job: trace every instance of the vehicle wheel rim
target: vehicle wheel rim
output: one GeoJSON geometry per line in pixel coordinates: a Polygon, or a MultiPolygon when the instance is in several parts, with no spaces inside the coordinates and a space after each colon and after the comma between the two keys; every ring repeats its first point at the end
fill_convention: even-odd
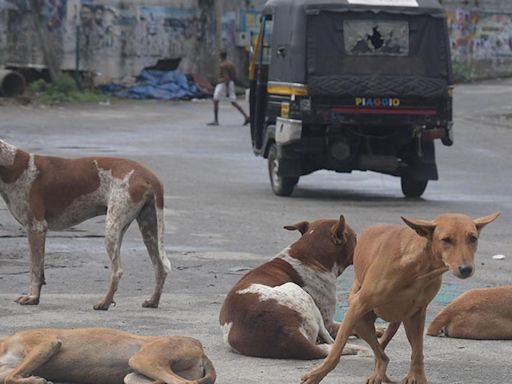
{"type": "Polygon", "coordinates": [[[271,171],[272,183],[277,186],[280,184],[280,178],[278,175],[279,164],[277,160],[278,159],[273,159],[271,166],[271,171]]]}

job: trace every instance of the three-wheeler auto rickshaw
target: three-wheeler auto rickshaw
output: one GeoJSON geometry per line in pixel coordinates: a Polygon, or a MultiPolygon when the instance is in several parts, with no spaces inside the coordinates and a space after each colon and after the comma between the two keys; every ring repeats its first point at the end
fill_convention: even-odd
{"type": "Polygon", "coordinates": [[[449,41],[445,9],[435,0],[269,0],[262,10],[260,31],[255,41],[250,69],[250,105],[252,145],[254,153],[267,159],[271,185],[275,195],[290,196],[300,177],[321,169],[339,172],[374,171],[400,177],[403,194],[408,197],[419,197],[425,191],[428,181],[438,179],[434,141],[439,138],[445,146],[452,146],[452,100],[453,84],[449,41]]]}

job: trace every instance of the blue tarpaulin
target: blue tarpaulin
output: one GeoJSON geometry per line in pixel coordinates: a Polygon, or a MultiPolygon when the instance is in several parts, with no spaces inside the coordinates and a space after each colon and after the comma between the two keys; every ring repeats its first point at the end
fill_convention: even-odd
{"type": "Polygon", "coordinates": [[[209,96],[204,92],[182,72],[178,70],[170,71],[148,70],[143,70],[137,78],[137,84],[129,87],[123,87],[122,85],[113,83],[101,86],[100,90],[118,97],[138,99],[152,99],[175,100],[197,98],[209,96]]]}

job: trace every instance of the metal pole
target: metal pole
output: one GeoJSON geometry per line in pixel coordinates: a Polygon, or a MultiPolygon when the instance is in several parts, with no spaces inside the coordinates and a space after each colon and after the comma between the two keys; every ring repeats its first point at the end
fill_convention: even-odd
{"type": "Polygon", "coordinates": [[[76,30],[76,38],[75,59],[75,80],[76,84],[79,89],[81,88],[80,69],[80,27],[81,26],[77,25],[76,30]]]}
{"type": "Polygon", "coordinates": [[[218,54],[222,48],[222,27],[223,1],[221,0],[215,0],[215,46],[218,54]]]}
{"type": "MultiPolygon", "coordinates": [[[[218,74],[219,70],[220,63],[218,58],[220,52],[222,48],[222,19],[223,7],[222,0],[214,0],[214,5],[215,7],[214,11],[215,15],[215,52],[214,57],[216,58],[214,66],[215,73],[218,74]]],[[[216,77],[216,81],[218,80],[216,77]]]]}

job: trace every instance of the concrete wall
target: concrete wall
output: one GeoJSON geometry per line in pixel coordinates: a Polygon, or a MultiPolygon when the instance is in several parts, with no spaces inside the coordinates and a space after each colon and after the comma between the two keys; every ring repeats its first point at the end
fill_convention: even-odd
{"type": "MultiPolygon", "coordinates": [[[[216,36],[217,26],[215,0],[44,0],[44,14],[50,39],[62,69],[71,70],[75,68],[77,53],[77,26],[81,28],[79,44],[80,69],[102,73],[114,78],[137,74],[145,67],[154,65],[161,59],[180,59],[180,70],[204,74],[215,82],[218,43],[226,49],[239,68],[239,80],[245,80],[249,57],[248,44],[257,29],[257,15],[266,0],[222,0],[220,37],[216,36]]],[[[491,77],[512,75],[512,0],[441,0],[447,9],[452,45],[452,54],[455,72],[461,77],[491,77]]],[[[45,66],[39,40],[27,2],[19,0],[0,0],[0,65],[22,66],[45,66]]]]}

